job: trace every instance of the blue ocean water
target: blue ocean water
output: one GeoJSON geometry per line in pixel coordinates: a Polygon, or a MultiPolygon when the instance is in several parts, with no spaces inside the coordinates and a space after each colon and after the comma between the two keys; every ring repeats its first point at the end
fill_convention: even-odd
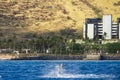
{"type": "Polygon", "coordinates": [[[68,60],[64,61],[40,61],[38,60],[34,61],[30,60],[26,61],[22,60],[24,61],[0,61],[0,80],[120,80],[120,61],[66,61],[68,60]],[[62,63],[62,68],[60,68],[60,66],[62,63]]]}

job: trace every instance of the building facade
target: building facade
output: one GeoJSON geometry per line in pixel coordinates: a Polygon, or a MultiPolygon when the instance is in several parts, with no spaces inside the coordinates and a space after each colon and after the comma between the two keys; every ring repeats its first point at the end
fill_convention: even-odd
{"type": "Polygon", "coordinates": [[[120,39],[120,18],[117,19],[117,22],[112,22],[112,15],[103,15],[103,19],[99,18],[87,18],[85,21],[85,23],[83,29],[83,36],[86,40],[86,38],[91,39],[104,39],[102,38],[107,39],[109,39],[107,40],[112,39],[120,39]]]}

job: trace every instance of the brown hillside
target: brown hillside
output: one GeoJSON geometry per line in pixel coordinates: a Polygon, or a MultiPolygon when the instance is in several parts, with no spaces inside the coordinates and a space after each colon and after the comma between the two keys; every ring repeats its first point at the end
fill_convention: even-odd
{"type": "Polygon", "coordinates": [[[112,14],[113,16],[113,20],[115,21],[117,17],[120,17],[120,1],[118,0],[0,0],[0,28],[1,32],[0,33],[3,34],[9,35],[12,33],[16,33],[18,34],[30,32],[41,33],[51,31],[58,31],[67,27],[77,29],[78,31],[82,29],[85,18],[96,17],[100,17],[104,14],[112,14]]]}

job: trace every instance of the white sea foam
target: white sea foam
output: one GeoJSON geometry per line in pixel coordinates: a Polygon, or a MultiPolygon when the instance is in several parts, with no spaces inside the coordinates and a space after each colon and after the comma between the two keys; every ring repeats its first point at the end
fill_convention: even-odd
{"type": "Polygon", "coordinates": [[[41,78],[114,78],[114,76],[108,75],[102,75],[88,74],[70,74],[65,73],[61,74],[54,74],[50,75],[52,74],[41,76],[41,78]]]}
{"type": "Polygon", "coordinates": [[[101,75],[93,74],[79,74],[67,73],[65,69],[62,70],[62,72],[60,71],[59,66],[56,66],[55,69],[51,70],[49,73],[42,76],[38,76],[41,78],[114,78],[115,76],[114,75],[110,75],[100,74],[101,75]]]}

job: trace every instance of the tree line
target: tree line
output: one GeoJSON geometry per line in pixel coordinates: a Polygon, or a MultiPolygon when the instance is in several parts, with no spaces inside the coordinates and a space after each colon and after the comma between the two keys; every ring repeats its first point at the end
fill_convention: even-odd
{"type": "Polygon", "coordinates": [[[120,43],[118,42],[114,43],[110,43],[104,44],[97,43],[94,41],[82,40],[81,34],[80,36],[77,32],[76,34],[76,30],[72,29],[67,29],[69,28],[65,29],[64,29],[59,32],[60,33],[55,33],[51,32],[49,33],[45,33],[41,35],[37,35],[32,33],[27,34],[24,39],[21,39],[17,38],[16,34],[13,34],[13,36],[9,38],[4,39],[0,39],[0,49],[9,49],[8,53],[12,53],[13,50],[17,50],[22,53],[23,53],[22,49],[30,49],[30,52],[33,53],[41,53],[58,54],[78,54],[95,53],[119,53],[120,49],[120,43]],[[81,38],[82,42],[77,41],[79,38],[79,41],[81,38]]]}

